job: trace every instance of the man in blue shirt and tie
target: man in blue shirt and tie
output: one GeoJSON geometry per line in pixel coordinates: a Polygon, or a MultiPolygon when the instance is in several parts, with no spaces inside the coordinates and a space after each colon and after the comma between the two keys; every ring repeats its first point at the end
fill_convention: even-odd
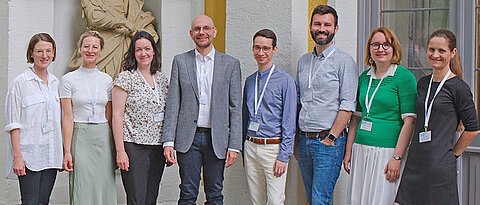
{"type": "Polygon", "coordinates": [[[244,150],[244,162],[249,190],[254,205],[261,204],[284,204],[285,198],[285,189],[287,166],[289,159],[293,152],[293,148],[296,124],[296,114],[297,96],[295,80],[291,75],[277,67],[273,63],[273,55],[277,52],[276,41],[276,36],[274,32],[268,29],[262,29],[254,35],[252,48],[254,57],[257,62],[258,70],[247,78],[245,82],[243,104],[243,128],[244,150]]]}

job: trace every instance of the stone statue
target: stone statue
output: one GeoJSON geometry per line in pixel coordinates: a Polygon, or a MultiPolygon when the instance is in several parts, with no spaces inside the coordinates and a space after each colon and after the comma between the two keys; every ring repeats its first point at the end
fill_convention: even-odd
{"type": "MultiPolygon", "coordinates": [[[[98,69],[108,74],[113,78],[122,70],[121,65],[123,57],[129,46],[131,39],[134,33],[140,30],[144,30],[150,33],[154,38],[155,42],[158,42],[159,37],[153,26],[154,18],[151,12],[147,12],[141,11],[145,0],[81,0],[82,10],[82,18],[86,19],[87,26],[87,30],[97,30],[105,40],[105,46],[103,51],[97,61],[98,69]]],[[[82,64],[82,56],[77,48],[69,61],[67,66],[72,69],[76,69],[82,64]]]]}

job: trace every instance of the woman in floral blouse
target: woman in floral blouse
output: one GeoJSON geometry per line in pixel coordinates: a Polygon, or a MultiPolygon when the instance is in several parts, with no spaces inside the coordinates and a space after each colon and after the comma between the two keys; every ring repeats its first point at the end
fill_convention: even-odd
{"type": "Polygon", "coordinates": [[[128,51],[122,64],[123,70],[115,79],[112,93],[113,103],[113,131],[116,149],[116,162],[122,173],[122,180],[126,192],[128,204],[156,204],[159,186],[165,164],[161,140],[168,81],[166,77],[160,72],[160,53],[151,35],[144,31],[139,31],[133,37],[128,51]]]}

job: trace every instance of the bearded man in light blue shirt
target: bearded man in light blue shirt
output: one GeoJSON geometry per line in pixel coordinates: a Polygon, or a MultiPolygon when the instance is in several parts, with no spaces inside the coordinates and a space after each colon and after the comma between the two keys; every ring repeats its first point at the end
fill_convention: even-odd
{"type": "Polygon", "coordinates": [[[355,63],[351,56],[337,48],[332,41],[338,29],[338,17],[336,11],[331,6],[319,5],[314,10],[311,17],[310,28],[311,35],[316,44],[313,51],[302,56],[298,61],[297,82],[299,89],[299,117],[298,121],[299,131],[296,140],[296,147],[299,164],[306,191],[307,199],[310,205],[330,204],[333,192],[341,167],[347,135],[344,130],[352,114],[355,110],[355,105],[358,76],[358,71],[355,63]]]}

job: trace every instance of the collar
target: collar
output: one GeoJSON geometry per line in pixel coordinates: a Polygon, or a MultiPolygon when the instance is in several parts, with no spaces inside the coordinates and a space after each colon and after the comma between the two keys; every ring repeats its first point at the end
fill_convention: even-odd
{"type": "Polygon", "coordinates": [[[333,42],[330,46],[317,56],[315,50],[316,52],[316,47],[314,47],[312,52],[311,52],[314,57],[319,58],[323,58],[329,54],[332,50],[336,48],[335,44],[333,42]]]}
{"type": "MultiPolygon", "coordinates": [[[[385,76],[394,76],[397,68],[399,66],[396,64],[391,64],[387,70],[385,74],[385,76]]],[[[377,76],[374,75],[374,69],[376,68],[372,67],[367,73],[367,75],[372,76],[377,79],[380,79],[375,77],[377,76]]]]}
{"type": "MultiPolygon", "coordinates": [[[[33,67],[29,67],[27,70],[27,72],[25,74],[25,80],[28,81],[34,79],[40,82],[42,82],[42,80],[32,71],[33,67]]],[[[49,84],[54,81],[56,81],[56,78],[53,77],[51,73],[47,70],[47,80],[49,84]]]]}
{"type": "Polygon", "coordinates": [[[259,75],[260,78],[264,76],[264,75],[268,75],[268,74],[273,67],[274,65],[273,63],[271,67],[270,67],[266,70],[262,72],[259,72],[258,70],[256,71],[260,74],[259,75]]]}
{"type": "Polygon", "coordinates": [[[215,51],[216,51],[213,45],[212,44],[212,49],[205,57],[205,61],[203,61],[203,55],[199,53],[196,49],[195,47],[194,51],[196,59],[201,60],[199,61],[205,62],[207,60],[213,60],[215,56],[215,51]]]}
{"type": "Polygon", "coordinates": [[[80,66],[79,69],[81,69],[86,73],[95,72],[99,69],[97,67],[93,68],[86,68],[82,66],[80,66]]]}

